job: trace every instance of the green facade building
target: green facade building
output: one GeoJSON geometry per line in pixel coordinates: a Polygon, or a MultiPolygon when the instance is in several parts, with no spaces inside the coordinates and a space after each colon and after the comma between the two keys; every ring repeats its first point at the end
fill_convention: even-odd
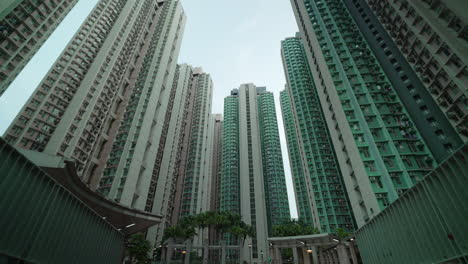
{"type": "Polygon", "coordinates": [[[296,190],[298,205],[299,218],[303,218],[307,222],[312,223],[322,232],[331,233],[340,227],[351,233],[354,229],[353,219],[345,187],[325,120],[304,48],[299,37],[294,37],[282,40],[282,56],[287,82],[286,89],[281,92],[281,101],[285,128],[294,176],[294,186],[296,190]]]}
{"type": "Polygon", "coordinates": [[[2,0],[0,4],[0,96],[3,94],[14,79],[39,49],[78,1],[79,0],[53,1],[38,1],[16,0],[2,0]]]}
{"type": "MultiPolygon", "coordinates": [[[[444,114],[463,142],[468,142],[468,17],[466,12],[468,5],[465,0],[452,0],[448,1],[432,0],[412,0],[390,1],[369,0],[364,3],[358,0],[359,7],[356,6],[358,12],[364,12],[368,7],[370,12],[374,14],[385,30],[417,74],[439,108],[444,114]]],[[[463,144],[453,144],[450,140],[445,148],[451,148],[451,153],[463,144]]]]}
{"type": "MultiPolygon", "coordinates": [[[[435,44],[442,38],[439,34],[445,35],[444,37],[453,36],[443,40],[448,46],[455,46],[462,41],[462,32],[456,38],[451,30],[441,18],[433,19],[428,23],[421,18],[439,11],[422,8],[432,1],[424,1],[426,4],[416,4],[421,1],[401,1],[401,5],[397,9],[380,1],[355,0],[343,2],[385,73],[432,154],[437,162],[441,162],[450,156],[454,150],[462,146],[467,135],[466,123],[467,104],[465,95],[459,87],[463,86],[461,79],[465,78],[465,86],[468,85],[466,77],[462,77],[462,62],[457,62],[460,66],[440,64],[439,60],[445,61],[442,51],[446,49],[443,45],[435,44]],[[432,33],[431,38],[417,29],[423,25],[427,27],[432,24],[437,27],[445,25],[446,30],[432,33]],[[453,70],[458,73],[457,79],[447,78],[446,74],[453,70]],[[430,45],[421,49],[419,37],[430,45]],[[413,25],[412,21],[416,21],[420,25],[413,25]],[[412,7],[413,3],[422,9],[412,7]],[[445,101],[445,106],[439,102],[445,101]],[[392,23],[387,22],[394,21],[396,26],[392,23]]],[[[447,8],[441,8],[445,5],[438,1],[432,2],[440,6],[441,15],[452,12],[447,8]]],[[[456,61],[458,57],[463,58],[467,56],[455,54],[457,49],[453,49],[451,60],[456,61]]],[[[463,1],[450,1],[449,5],[461,5],[463,1]]],[[[465,45],[465,54],[468,54],[468,45],[465,45]]],[[[452,21],[456,24],[458,18],[454,17],[452,21]]]]}
{"type": "Polygon", "coordinates": [[[252,84],[242,84],[239,89],[234,89],[224,102],[224,118],[222,140],[223,144],[220,186],[220,211],[229,211],[241,215],[244,222],[251,225],[255,228],[256,236],[252,239],[248,237],[241,249],[240,262],[252,260],[256,262],[267,261],[269,254],[267,239],[273,225],[280,224],[290,219],[288,200],[277,124],[275,107],[273,94],[266,91],[266,87],[257,87],[252,84]]]}
{"type": "Polygon", "coordinates": [[[303,169],[304,167],[304,163],[301,156],[298,134],[296,130],[295,119],[288,91],[286,86],[286,89],[280,92],[280,101],[281,105],[283,122],[287,144],[289,160],[292,176],[295,194],[296,205],[299,219],[304,222],[309,224],[313,224],[313,218],[312,211],[310,207],[312,199],[306,184],[306,180],[303,169]]]}
{"type": "Polygon", "coordinates": [[[324,0],[320,1],[302,0],[291,0],[295,14],[320,102],[332,141],[358,227],[363,225],[390,204],[431,170],[435,164],[431,154],[386,75],[341,0],[324,0]]]}

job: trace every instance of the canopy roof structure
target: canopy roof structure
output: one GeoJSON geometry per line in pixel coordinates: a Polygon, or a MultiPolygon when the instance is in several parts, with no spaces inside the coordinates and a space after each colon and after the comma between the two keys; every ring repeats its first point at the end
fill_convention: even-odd
{"type": "Polygon", "coordinates": [[[337,235],[325,233],[320,234],[308,235],[299,236],[283,237],[271,237],[267,240],[270,242],[270,245],[279,248],[293,248],[298,247],[296,248],[312,246],[330,247],[335,246],[339,244],[340,240],[337,235]]]}
{"type": "Polygon", "coordinates": [[[26,150],[18,149],[20,152],[36,165],[40,167],[50,176],[99,215],[116,229],[127,236],[144,230],[161,222],[162,216],[153,214],[124,206],[124,205],[114,202],[105,198],[101,195],[91,190],[81,180],[77,174],[73,160],[58,156],[49,155],[44,153],[26,150]]]}

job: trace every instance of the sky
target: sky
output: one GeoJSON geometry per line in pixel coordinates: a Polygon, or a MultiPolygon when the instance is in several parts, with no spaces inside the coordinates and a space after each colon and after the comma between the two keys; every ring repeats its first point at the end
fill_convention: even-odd
{"type": "MultiPolygon", "coordinates": [[[[213,113],[223,113],[223,98],[229,95],[231,90],[238,87],[243,83],[253,83],[258,86],[266,86],[268,90],[274,93],[288,192],[291,214],[296,219],[297,214],[289,164],[279,101],[279,92],[284,88],[285,78],[281,60],[280,49],[281,40],[295,35],[297,28],[290,2],[285,0],[182,0],[187,19],[182,45],[179,57],[179,63],[187,63],[197,67],[202,67],[204,71],[210,74],[214,82],[213,113]]],[[[16,79],[0,99],[0,136],[4,132],[52,65],[61,52],[98,0],[80,0],[77,4],[16,79]]]]}

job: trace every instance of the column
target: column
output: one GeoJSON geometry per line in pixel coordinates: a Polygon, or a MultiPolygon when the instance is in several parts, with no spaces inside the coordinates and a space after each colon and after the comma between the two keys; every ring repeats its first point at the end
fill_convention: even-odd
{"type": "Polygon", "coordinates": [[[349,257],[348,252],[345,245],[343,244],[339,244],[338,246],[337,244],[338,257],[339,263],[342,264],[351,264],[349,260],[349,257]]]}
{"type": "Polygon", "coordinates": [[[174,248],[173,244],[173,240],[171,239],[170,239],[167,245],[167,247],[165,259],[165,263],[170,263],[172,259],[174,248]]]}
{"type": "Polygon", "coordinates": [[[297,247],[293,247],[292,249],[293,253],[293,263],[298,264],[299,262],[299,258],[297,250],[298,249],[297,247]]]}
{"type": "Polygon", "coordinates": [[[184,264],[190,264],[190,258],[191,250],[192,242],[190,239],[187,244],[186,251],[186,253],[184,257],[184,264]]]}
{"type": "Polygon", "coordinates": [[[319,264],[318,253],[318,248],[317,246],[313,246],[312,249],[312,261],[313,259],[312,263],[315,264],[319,264]]]}
{"type": "Polygon", "coordinates": [[[282,262],[281,249],[277,247],[274,247],[274,259],[273,263],[276,263],[281,264],[282,262]]]}
{"type": "Polygon", "coordinates": [[[305,264],[311,264],[311,253],[309,253],[307,252],[307,248],[302,248],[303,262],[305,264]]]}
{"type": "Polygon", "coordinates": [[[221,255],[221,263],[224,264],[226,263],[226,242],[225,240],[221,240],[220,243],[222,252],[221,255]]]}
{"type": "Polygon", "coordinates": [[[355,247],[354,242],[350,242],[349,245],[351,257],[353,264],[358,264],[357,256],[355,247]]]}

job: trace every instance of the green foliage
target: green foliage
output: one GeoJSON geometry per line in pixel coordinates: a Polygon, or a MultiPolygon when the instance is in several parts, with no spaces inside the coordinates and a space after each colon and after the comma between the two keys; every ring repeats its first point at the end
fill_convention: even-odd
{"type": "Polygon", "coordinates": [[[294,236],[307,235],[318,234],[319,230],[311,225],[306,224],[300,221],[291,220],[291,221],[285,223],[280,225],[277,225],[273,226],[273,230],[272,232],[274,237],[281,237],[294,236]]]}
{"type": "Polygon", "coordinates": [[[169,227],[164,230],[163,243],[166,241],[170,238],[186,240],[196,235],[195,227],[194,226],[186,225],[182,225],[178,225],[169,227]]]}
{"type": "Polygon", "coordinates": [[[195,228],[202,228],[211,227],[221,233],[228,232],[232,234],[236,237],[245,240],[246,236],[252,237],[256,234],[253,227],[244,223],[239,215],[228,212],[217,212],[207,211],[194,216],[189,216],[182,219],[179,222],[176,226],[166,228],[164,232],[163,242],[170,238],[178,239],[178,238],[186,240],[196,235],[195,228]]]}
{"type": "Polygon", "coordinates": [[[337,228],[335,233],[341,238],[345,238],[351,234],[347,232],[342,228],[337,228]]]}
{"type": "Polygon", "coordinates": [[[151,248],[151,246],[150,242],[146,240],[143,234],[139,233],[131,236],[128,242],[127,250],[131,261],[131,263],[148,263],[149,259],[149,252],[151,248]]]}

